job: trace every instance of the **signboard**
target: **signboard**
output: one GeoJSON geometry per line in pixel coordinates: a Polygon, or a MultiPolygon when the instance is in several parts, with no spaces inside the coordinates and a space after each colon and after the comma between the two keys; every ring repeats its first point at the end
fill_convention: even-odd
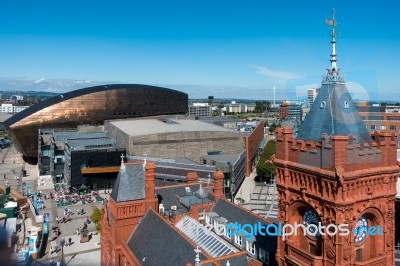
{"type": "Polygon", "coordinates": [[[44,213],[44,221],[46,222],[50,222],[50,217],[49,213],[44,213]]]}
{"type": "Polygon", "coordinates": [[[36,200],[36,208],[38,211],[42,209],[42,202],[40,200],[36,200]]]}
{"type": "Polygon", "coordinates": [[[43,225],[43,234],[48,234],[48,229],[49,223],[48,222],[44,222],[43,225]]]}
{"type": "Polygon", "coordinates": [[[35,240],[34,238],[30,238],[29,241],[29,246],[28,251],[30,252],[34,252],[35,250],[35,240]]]}
{"type": "Polygon", "coordinates": [[[33,188],[31,187],[33,186],[27,186],[27,194],[28,196],[32,195],[33,188]]]}
{"type": "Polygon", "coordinates": [[[11,256],[11,260],[16,264],[18,264],[25,265],[25,264],[28,260],[29,256],[29,252],[27,251],[21,251],[17,253],[12,253],[11,256]]]}

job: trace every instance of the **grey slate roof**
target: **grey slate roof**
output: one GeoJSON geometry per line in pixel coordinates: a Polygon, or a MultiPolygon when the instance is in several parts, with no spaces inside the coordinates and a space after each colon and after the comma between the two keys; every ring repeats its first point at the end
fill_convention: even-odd
{"type": "Polygon", "coordinates": [[[299,140],[305,140],[320,141],[322,133],[326,133],[330,136],[339,135],[354,135],[356,143],[365,142],[371,142],[372,140],[363,121],[360,116],[356,107],[344,83],[331,83],[323,83],[319,92],[312,106],[310,111],[301,127],[296,139],[299,140]],[[325,101],[325,108],[321,108],[321,103],[325,101]],[[345,108],[345,102],[348,102],[348,108],[345,108]]]}
{"type": "Polygon", "coordinates": [[[247,258],[246,254],[242,254],[234,257],[231,257],[227,259],[226,258],[218,261],[222,266],[225,266],[228,260],[229,260],[230,265],[235,266],[247,266],[248,264],[247,258]]]}
{"type": "MultiPolygon", "coordinates": [[[[146,214],[142,219],[128,240],[127,244],[137,258],[141,261],[145,257],[146,257],[144,265],[149,266],[170,266],[174,265],[179,266],[183,266],[189,262],[194,265],[196,255],[194,251],[195,247],[192,246],[189,241],[179,234],[173,227],[168,225],[167,222],[162,219],[156,214],[152,210],[148,210],[146,214]]],[[[205,256],[200,252],[200,260],[206,260],[205,256]]]]}
{"type": "Polygon", "coordinates": [[[145,198],[145,183],[144,179],[145,175],[145,171],[142,164],[134,164],[128,165],[122,164],[110,196],[117,202],[122,202],[143,199],[145,198]]]}
{"type": "MultiPolygon", "coordinates": [[[[210,211],[213,212],[224,218],[228,220],[228,223],[233,223],[237,222],[237,223],[242,225],[249,224],[253,225],[259,222],[263,225],[267,225],[270,223],[265,222],[265,220],[258,216],[259,215],[254,214],[249,211],[245,210],[238,206],[234,204],[222,199],[218,199],[210,211]]],[[[255,237],[256,239],[254,243],[259,247],[263,248],[266,252],[275,252],[277,247],[277,236],[271,236],[267,234],[266,236],[256,235],[255,237]]]]}
{"type": "Polygon", "coordinates": [[[188,195],[186,191],[186,187],[190,187],[191,192],[195,192],[199,190],[200,186],[199,184],[195,184],[189,185],[190,184],[187,184],[183,185],[179,185],[171,187],[166,187],[156,188],[155,190],[156,194],[161,195],[162,199],[160,203],[163,204],[164,208],[169,210],[171,206],[178,206],[180,205],[178,201],[177,196],[181,197],[184,196],[188,196],[188,195]]]}

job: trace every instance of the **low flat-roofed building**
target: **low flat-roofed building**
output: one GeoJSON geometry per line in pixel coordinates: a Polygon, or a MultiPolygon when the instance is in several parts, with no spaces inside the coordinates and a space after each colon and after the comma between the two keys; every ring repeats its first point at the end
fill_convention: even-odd
{"type": "Polygon", "coordinates": [[[117,147],[126,148],[127,154],[131,155],[140,156],[146,155],[151,157],[168,158],[184,157],[200,163],[201,156],[208,154],[208,152],[220,151],[224,153],[240,153],[244,148],[244,142],[239,132],[196,120],[184,120],[168,119],[164,120],[150,119],[132,120],[110,121],[106,122],[105,127],[109,135],[116,140],[117,147]]]}

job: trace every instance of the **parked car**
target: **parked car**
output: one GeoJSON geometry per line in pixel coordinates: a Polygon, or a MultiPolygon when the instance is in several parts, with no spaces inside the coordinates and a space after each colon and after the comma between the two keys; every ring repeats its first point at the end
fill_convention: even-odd
{"type": "Polygon", "coordinates": [[[8,140],[4,139],[0,139],[0,148],[3,148],[1,149],[9,147],[11,144],[12,143],[8,140]]]}

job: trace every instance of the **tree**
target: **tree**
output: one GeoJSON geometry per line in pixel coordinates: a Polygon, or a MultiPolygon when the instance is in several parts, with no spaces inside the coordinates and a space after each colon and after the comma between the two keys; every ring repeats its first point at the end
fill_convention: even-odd
{"type": "Polygon", "coordinates": [[[271,156],[275,154],[276,148],[276,142],[273,140],[271,140],[267,142],[258,162],[256,167],[257,175],[255,179],[256,182],[260,182],[269,181],[275,174],[275,167],[272,163],[266,162],[266,161],[270,159],[271,156]]]}
{"type": "Polygon", "coordinates": [[[267,111],[265,110],[269,111],[271,107],[271,103],[268,101],[256,101],[255,103],[256,105],[254,111],[256,113],[262,113],[267,111]]]}
{"type": "Polygon", "coordinates": [[[102,228],[101,223],[103,211],[104,210],[96,208],[91,216],[91,220],[96,224],[96,229],[97,231],[101,231],[102,228]]]}

